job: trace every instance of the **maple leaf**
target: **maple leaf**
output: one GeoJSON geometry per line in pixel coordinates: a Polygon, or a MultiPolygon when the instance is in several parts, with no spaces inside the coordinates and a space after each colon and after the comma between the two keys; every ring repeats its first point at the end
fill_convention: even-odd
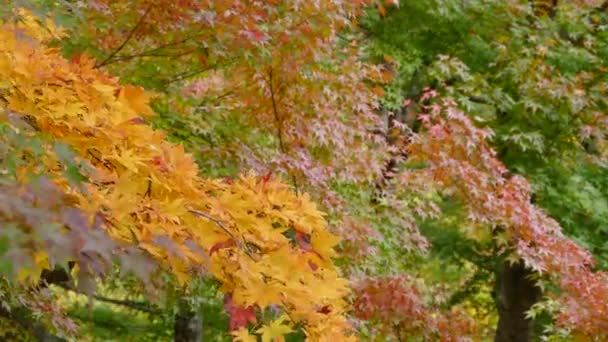
{"type": "Polygon", "coordinates": [[[234,239],[228,239],[230,240],[219,242],[218,242],[211,247],[209,251],[209,255],[211,256],[216,252],[222,249],[228,248],[236,246],[236,243],[234,239]]]}
{"type": "Polygon", "coordinates": [[[283,316],[256,330],[256,332],[262,335],[262,342],[275,342],[283,340],[283,336],[294,331],[289,325],[285,324],[285,322],[290,320],[286,317],[283,316]]]}
{"type": "Polygon", "coordinates": [[[257,337],[256,339],[255,335],[251,335],[249,331],[245,328],[240,328],[239,330],[231,332],[231,334],[234,338],[234,341],[241,342],[257,342],[257,337]]]}
{"type": "Polygon", "coordinates": [[[149,116],[153,115],[154,113],[148,104],[151,98],[150,93],[145,92],[143,89],[144,88],[127,85],[120,90],[119,99],[124,102],[138,114],[149,116]]]}
{"type": "Polygon", "coordinates": [[[235,304],[230,295],[225,295],[224,305],[225,309],[229,315],[230,319],[230,330],[232,331],[241,330],[246,327],[248,323],[256,323],[256,318],[254,309],[251,307],[244,308],[239,306],[235,304]]]}
{"type": "Polygon", "coordinates": [[[328,232],[324,231],[320,231],[311,236],[311,245],[313,250],[319,253],[321,257],[332,257],[336,255],[336,253],[333,248],[338,244],[340,239],[336,236],[328,232]]]}
{"type": "Polygon", "coordinates": [[[298,245],[302,250],[310,252],[312,251],[310,243],[310,236],[307,234],[296,230],[296,239],[298,243],[298,245]]]}

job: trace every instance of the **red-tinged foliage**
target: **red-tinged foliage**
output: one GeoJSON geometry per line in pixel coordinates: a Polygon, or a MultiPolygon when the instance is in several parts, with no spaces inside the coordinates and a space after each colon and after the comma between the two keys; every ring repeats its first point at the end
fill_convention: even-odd
{"type": "MultiPolygon", "coordinates": [[[[160,71],[172,70],[173,74],[158,76],[167,80],[181,80],[181,75],[192,75],[180,91],[181,95],[197,103],[206,103],[203,117],[213,117],[219,121],[234,121],[249,128],[253,134],[262,133],[273,137],[274,148],[251,146],[244,132],[223,146],[202,149],[201,156],[212,168],[236,157],[238,165],[245,169],[254,169],[260,174],[286,175],[298,191],[308,191],[337,217],[334,229],[348,239],[341,251],[347,253],[345,257],[361,260],[376,253],[368,241],[375,235],[372,227],[349,216],[344,208],[349,205],[330,188],[334,182],[351,182],[366,186],[372,185],[381,176],[389,149],[382,133],[384,124],[377,114],[378,106],[377,98],[383,94],[376,84],[389,82],[390,77],[378,67],[363,62],[362,53],[356,42],[347,44],[338,37],[339,30],[353,25],[352,20],[372,1],[305,1],[261,2],[201,1],[182,6],[179,20],[174,20],[169,13],[155,10],[166,6],[167,0],[139,1],[130,9],[113,1],[95,0],[89,5],[96,8],[84,12],[94,20],[127,24],[89,27],[88,35],[108,54],[103,64],[119,72],[129,69],[141,61],[172,64],[160,71]]],[[[414,223],[401,208],[395,208],[389,215],[397,227],[405,227],[411,233],[403,236],[403,245],[424,246],[425,242],[416,229],[414,223]]],[[[299,248],[308,252],[310,245],[298,234],[296,238],[299,248]]],[[[306,263],[312,271],[317,271],[321,264],[311,260],[306,263]]]]}
{"type": "Polygon", "coordinates": [[[363,260],[369,256],[376,255],[377,249],[370,242],[369,240],[380,239],[381,235],[370,225],[347,217],[337,229],[338,232],[342,239],[341,247],[340,251],[343,256],[355,263],[363,260]]]}
{"type": "Polygon", "coordinates": [[[449,100],[441,103],[425,107],[425,113],[420,116],[426,131],[415,137],[409,147],[410,159],[428,163],[428,168],[409,171],[402,176],[409,181],[413,178],[421,182],[433,182],[444,192],[460,196],[466,205],[471,221],[493,227],[498,242],[507,248],[513,248],[516,255],[522,258],[528,267],[556,281],[561,290],[559,300],[564,304],[557,322],[591,337],[605,336],[608,322],[608,305],[604,299],[608,291],[608,279],[604,272],[592,272],[591,268],[594,262],[590,253],[564,235],[558,223],[531,202],[531,189],[527,181],[516,175],[510,175],[504,166],[496,157],[496,153],[487,143],[492,134],[490,130],[475,127],[470,118],[455,108],[449,100]]]}
{"type": "Polygon", "coordinates": [[[354,309],[357,317],[364,320],[374,322],[380,327],[380,333],[384,336],[392,336],[400,340],[404,340],[418,336],[423,336],[428,340],[453,341],[470,341],[475,334],[475,325],[471,318],[456,309],[448,313],[442,313],[435,309],[427,307],[422,299],[422,293],[414,283],[406,275],[396,277],[370,278],[357,283],[354,288],[357,297],[354,303],[354,309]]]}
{"type": "Polygon", "coordinates": [[[233,302],[232,296],[227,294],[224,299],[224,307],[230,318],[230,330],[235,331],[245,327],[250,323],[256,323],[256,316],[254,308],[250,306],[245,308],[237,305],[233,302]]]}
{"type": "Polygon", "coordinates": [[[217,243],[212,246],[209,251],[209,255],[211,256],[215,253],[222,249],[233,247],[235,247],[236,243],[234,239],[229,239],[229,240],[217,243]]]}
{"type": "MultiPolygon", "coordinates": [[[[96,46],[107,52],[107,60],[99,64],[111,66],[115,63],[124,69],[124,63],[151,57],[166,62],[168,56],[175,67],[167,68],[178,75],[198,76],[183,89],[183,94],[198,100],[210,99],[213,107],[222,107],[211,111],[211,115],[236,116],[240,123],[274,136],[277,150],[253,149],[237,136],[231,154],[239,156],[241,165],[265,174],[269,170],[286,174],[299,185],[321,191],[318,197],[329,208],[337,207],[342,202],[329,188],[332,180],[366,182],[380,175],[383,159],[383,138],[368,133],[370,128],[382,126],[375,112],[377,94],[364,83],[369,80],[385,80],[379,68],[361,62],[359,47],[340,47],[337,35],[339,29],[353,25],[351,21],[371,1],[315,1],[257,2],[203,1],[179,3],[163,0],[138,1],[131,7],[113,1],[97,0],[86,3],[89,9],[83,13],[93,22],[99,21],[105,24],[85,27],[87,37],[97,42],[96,46]],[[201,73],[191,73],[192,65],[202,61],[201,73]],[[319,154],[332,156],[319,158],[319,154]],[[182,73],[184,66],[190,68],[182,73]]],[[[204,159],[221,161],[226,159],[225,149],[205,150],[204,159]]]]}
{"type": "Polygon", "coordinates": [[[298,245],[303,251],[310,252],[312,251],[310,244],[310,236],[307,234],[296,230],[296,238],[298,245]]]}

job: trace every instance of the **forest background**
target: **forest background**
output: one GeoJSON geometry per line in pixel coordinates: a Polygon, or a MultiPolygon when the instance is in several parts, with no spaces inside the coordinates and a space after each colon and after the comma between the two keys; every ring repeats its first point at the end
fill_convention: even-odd
{"type": "Polygon", "coordinates": [[[604,341],[608,338],[607,151],[608,1],[386,0],[241,1],[221,0],[15,0],[1,2],[0,60],[0,334],[2,340],[77,341],[302,341],[604,341]]]}

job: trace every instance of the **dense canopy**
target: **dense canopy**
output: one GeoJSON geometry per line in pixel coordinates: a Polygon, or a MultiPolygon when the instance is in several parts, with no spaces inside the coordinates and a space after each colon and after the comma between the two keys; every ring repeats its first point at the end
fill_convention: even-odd
{"type": "Polygon", "coordinates": [[[608,339],[608,199],[608,114],[608,35],[608,1],[437,0],[193,1],[145,0],[113,1],[17,0],[0,6],[0,340],[234,341],[603,341],[608,339]]]}

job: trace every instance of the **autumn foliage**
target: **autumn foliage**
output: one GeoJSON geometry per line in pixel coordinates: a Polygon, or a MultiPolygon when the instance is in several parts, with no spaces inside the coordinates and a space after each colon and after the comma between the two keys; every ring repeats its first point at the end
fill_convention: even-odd
{"type": "MultiPolygon", "coordinates": [[[[520,48],[522,18],[535,18],[525,28],[555,29],[550,22],[559,9],[551,2],[487,4],[475,1],[471,8],[501,8],[496,25],[517,28],[494,35],[457,25],[470,9],[430,9],[428,4],[412,4],[412,9],[434,18],[458,32],[475,38],[479,46],[488,35],[497,53],[471,58],[461,51],[453,52],[474,67],[440,52],[453,46],[424,42],[422,51],[397,51],[394,57],[382,50],[405,43],[381,40],[391,28],[372,29],[402,12],[398,1],[193,1],[145,0],[128,2],[97,0],[74,3],[48,1],[48,17],[13,7],[0,29],[0,244],[1,290],[18,298],[7,307],[24,308],[65,336],[77,336],[77,326],[47,291],[52,284],[91,295],[99,283],[133,274],[151,300],[170,282],[187,294],[198,279],[214,279],[229,329],[224,334],[237,341],[282,341],[298,334],[311,341],[351,341],[361,337],[384,340],[475,341],[484,338],[478,312],[469,311],[473,296],[456,287],[477,283],[501,263],[523,264],[543,293],[536,305],[567,336],[600,340],[608,338],[608,278],[590,251],[564,233],[563,225],[536,200],[537,184],[523,176],[532,169],[508,162],[505,141],[538,153],[544,170],[558,167],[542,159],[545,152],[557,160],[604,168],[606,119],[602,99],[608,87],[588,72],[567,72],[576,62],[605,73],[596,55],[581,63],[594,46],[589,37],[558,37],[585,50],[559,68],[551,65],[557,38],[546,38],[515,63],[509,53],[520,48]],[[432,248],[432,225],[439,225],[456,252],[464,250],[476,260],[451,260],[432,248]],[[441,279],[424,267],[443,267],[451,261],[463,275],[446,288],[423,278],[441,279]],[[554,126],[559,133],[546,139],[543,132],[519,133],[520,128],[554,126]],[[53,15],[67,16],[66,29],[55,23],[53,15]],[[483,118],[478,106],[498,113],[483,118]],[[456,227],[459,235],[450,235],[446,227],[456,227]]],[[[590,2],[563,5],[574,13],[603,9],[590,2]]],[[[409,17],[400,25],[433,26],[409,17]]],[[[434,36],[436,27],[425,27],[420,34],[434,36]]],[[[0,309],[0,316],[15,318],[9,310],[0,309]]]]}
{"type": "Polygon", "coordinates": [[[466,313],[456,310],[446,313],[442,313],[426,306],[422,299],[422,293],[409,277],[400,276],[366,279],[355,285],[354,290],[358,295],[353,304],[356,315],[361,319],[374,322],[380,327],[380,336],[390,336],[402,340],[422,336],[428,340],[455,341],[469,341],[471,337],[476,335],[475,323],[466,313]]]}
{"type": "Polygon", "coordinates": [[[410,172],[402,175],[408,179],[420,177],[431,179],[445,191],[464,197],[469,219],[497,232],[496,238],[500,246],[513,251],[512,263],[516,263],[521,257],[529,268],[556,279],[562,291],[559,298],[563,306],[557,322],[581,331],[589,336],[602,336],[606,322],[603,294],[607,291],[606,273],[602,272],[592,272],[593,259],[590,253],[562,234],[559,224],[531,203],[531,190],[527,180],[511,174],[496,157],[496,152],[486,143],[493,132],[475,127],[469,118],[454,107],[454,103],[446,101],[424,107],[424,113],[419,117],[426,129],[424,137],[414,137],[409,149],[412,160],[424,160],[430,166],[420,172],[410,172]]]}
{"type": "MultiPolygon", "coordinates": [[[[152,130],[144,121],[152,112],[147,104],[149,96],[138,87],[118,85],[117,80],[94,68],[94,61],[84,56],[70,61],[61,57],[57,50],[44,46],[45,42],[61,33],[52,26],[43,26],[23,11],[14,24],[5,24],[2,31],[4,120],[30,120],[32,128],[65,143],[78,153],[77,159],[87,168],[87,182],[81,192],[71,186],[51,159],[46,165],[51,181],[44,195],[53,196],[53,186],[59,186],[84,216],[67,217],[73,220],[90,221],[96,218],[101,221],[91,229],[49,217],[49,221],[67,224],[69,240],[75,229],[84,234],[85,242],[100,229],[117,241],[136,245],[170,270],[182,284],[197,273],[209,272],[222,282],[222,290],[231,295],[234,305],[264,310],[272,305],[289,314],[288,324],[260,329],[279,329],[269,333],[276,338],[291,324],[307,322],[306,335],[315,340],[346,336],[348,328],[344,316],[344,296],[348,291],[331,260],[338,239],[327,231],[324,217],[306,195],[296,195],[284,185],[268,177],[258,180],[249,175],[230,182],[200,179],[197,175],[197,166],[183,148],[167,143],[162,133],[152,130]],[[289,233],[299,237],[290,240],[289,233]]],[[[49,265],[38,260],[63,260],[52,248],[36,248],[36,267],[30,270],[34,278],[49,265]]],[[[26,174],[18,174],[17,181],[26,183],[34,181],[26,174]]]]}

